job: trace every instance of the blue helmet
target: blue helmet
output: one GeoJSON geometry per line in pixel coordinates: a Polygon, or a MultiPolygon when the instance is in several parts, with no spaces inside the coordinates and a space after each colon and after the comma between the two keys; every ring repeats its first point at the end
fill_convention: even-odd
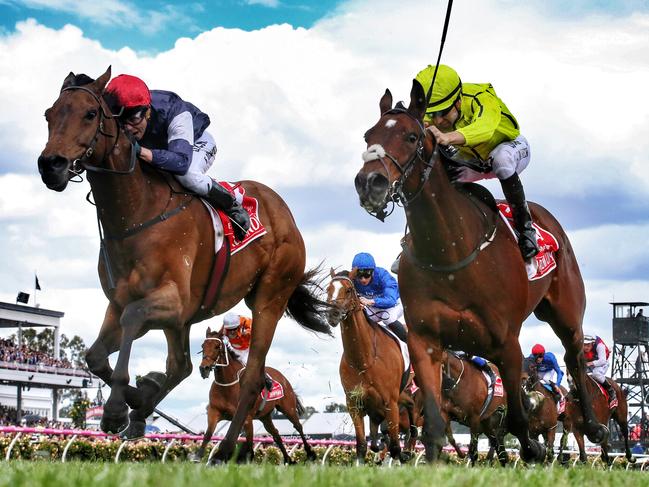
{"type": "Polygon", "coordinates": [[[367,269],[375,269],[376,267],[375,261],[372,255],[368,253],[363,252],[355,255],[352,264],[352,268],[367,269]]]}

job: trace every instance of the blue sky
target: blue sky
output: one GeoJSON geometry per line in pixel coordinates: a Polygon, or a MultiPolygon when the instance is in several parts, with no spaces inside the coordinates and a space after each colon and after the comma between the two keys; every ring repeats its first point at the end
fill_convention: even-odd
{"type": "Polygon", "coordinates": [[[138,51],[154,53],[172,48],[176,40],[181,37],[194,37],[204,31],[217,27],[253,30],[276,24],[287,23],[295,27],[309,27],[334,9],[341,0],[231,0],[193,1],[182,0],[170,2],[151,0],[111,0],[104,2],[86,2],[97,6],[90,7],[82,2],[47,0],[0,0],[0,24],[5,31],[12,31],[17,21],[33,18],[43,25],[58,29],[67,24],[77,25],[109,49],[119,49],[127,46],[138,51]]]}
{"type": "MultiPolygon", "coordinates": [[[[98,241],[94,209],[84,201],[88,183],[70,185],[63,194],[46,190],[37,173],[36,160],[48,137],[42,113],[55,99],[68,71],[98,76],[111,64],[114,73],[138,74],[152,87],[175,91],[210,115],[218,150],[210,175],[225,180],[256,179],[272,187],[285,198],[305,239],[309,266],[324,260],[326,266],[348,267],[355,252],[371,251],[381,266],[389,267],[398,250],[404,226],[404,212],[398,208],[384,224],[370,217],[359,207],[353,184],[365,145],[361,135],[378,120],[378,100],[388,86],[396,99],[407,99],[414,74],[435,58],[446,1],[403,0],[396,10],[393,0],[362,0],[327,2],[153,2],[50,0],[0,0],[0,229],[0,300],[13,302],[18,291],[32,289],[35,269],[43,289],[38,300],[44,307],[64,311],[63,332],[81,335],[89,345],[95,339],[106,304],[96,273],[98,241]],[[412,19],[427,19],[420,30],[412,29],[412,19]]],[[[551,209],[568,232],[585,280],[588,301],[584,329],[611,339],[610,300],[649,301],[649,138],[649,100],[637,96],[622,104],[618,94],[649,83],[648,1],[603,2],[564,1],[464,0],[455,4],[443,61],[454,66],[465,81],[491,82],[517,118],[532,149],[532,161],[521,177],[529,198],[551,209]]],[[[319,407],[333,399],[343,400],[337,373],[341,339],[323,340],[303,331],[289,319],[282,319],[267,361],[287,374],[307,403],[319,407]]],[[[195,373],[165,400],[164,408],[204,420],[207,385],[195,373]]],[[[130,375],[164,369],[163,336],[155,332],[135,342],[130,375]]],[[[526,352],[537,340],[562,357],[561,345],[547,325],[530,318],[524,325],[519,341],[526,352]]],[[[192,327],[192,351],[199,350],[206,326],[220,327],[219,317],[192,327]]],[[[485,185],[499,198],[502,190],[492,180],[485,185]]],[[[242,303],[234,310],[248,313],[242,303]]]]}

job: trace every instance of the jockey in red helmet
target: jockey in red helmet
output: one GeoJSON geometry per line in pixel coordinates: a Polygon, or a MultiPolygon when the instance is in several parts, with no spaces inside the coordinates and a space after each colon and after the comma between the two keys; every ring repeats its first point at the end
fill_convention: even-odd
{"type": "Polygon", "coordinates": [[[532,347],[531,354],[528,358],[535,365],[538,377],[540,381],[551,386],[558,398],[560,399],[563,395],[559,387],[564,375],[558,364],[556,357],[552,352],[546,352],[542,344],[536,344],[532,347]]]}
{"type": "Polygon", "coordinates": [[[250,227],[249,215],[236,200],[233,195],[205,174],[212,165],[216,152],[214,139],[206,129],[210,123],[209,117],[192,104],[183,100],[175,93],[159,90],[150,90],[141,79],[130,75],[122,74],[110,81],[105,90],[104,97],[113,112],[117,114],[124,130],[135,140],[139,158],[159,169],[173,173],[178,181],[187,189],[205,198],[212,204],[224,210],[233,222],[235,237],[241,242],[250,227]]]}

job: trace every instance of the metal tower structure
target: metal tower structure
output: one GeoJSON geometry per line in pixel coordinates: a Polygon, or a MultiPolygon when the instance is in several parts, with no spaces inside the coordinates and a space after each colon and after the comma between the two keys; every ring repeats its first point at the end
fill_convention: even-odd
{"type": "Polygon", "coordinates": [[[649,319],[646,315],[643,308],[649,306],[648,302],[612,302],[613,310],[612,329],[613,333],[612,377],[627,393],[627,399],[629,410],[629,425],[642,424],[640,442],[644,445],[649,445],[649,319]]]}

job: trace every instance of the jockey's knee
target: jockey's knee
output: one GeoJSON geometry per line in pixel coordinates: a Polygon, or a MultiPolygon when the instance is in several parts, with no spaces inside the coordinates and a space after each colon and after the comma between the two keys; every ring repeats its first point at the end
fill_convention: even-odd
{"type": "Polygon", "coordinates": [[[183,187],[199,195],[204,196],[208,193],[210,188],[213,183],[212,179],[208,176],[202,173],[193,171],[189,171],[183,175],[176,175],[176,178],[183,187]]]}

